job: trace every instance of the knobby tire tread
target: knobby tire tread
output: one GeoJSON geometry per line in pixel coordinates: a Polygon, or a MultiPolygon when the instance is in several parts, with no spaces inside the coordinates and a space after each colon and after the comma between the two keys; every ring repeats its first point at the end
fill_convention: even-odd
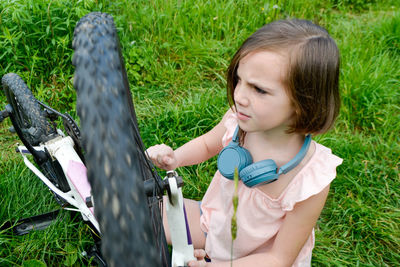
{"type": "Polygon", "coordinates": [[[44,112],[30,90],[20,76],[14,73],[8,73],[2,77],[2,84],[9,103],[12,105],[13,111],[17,117],[17,124],[13,127],[19,127],[22,133],[21,139],[25,139],[31,146],[36,146],[43,142],[48,141],[51,136],[53,136],[56,132],[55,128],[48,122],[44,112]],[[20,120],[24,120],[27,125],[22,125],[20,120]],[[32,131],[28,132],[29,128],[32,131]]]}
{"type": "Polygon", "coordinates": [[[75,67],[74,86],[77,92],[77,112],[80,119],[83,145],[89,181],[92,187],[96,217],[99,222],[102,235],[102,252],[109,266],[161,266],[161,262],[157,248],[143,185],[143,175],[146,171],[142,151],[135,141],[138,137],[136,119],[130,94],[120,50],[118,38],[112,17],[104,13],[93,12],[85,16],[77,23],[74,33],[73,46],[74,50],[73,63],[75,67]]]}
{"type": "MultiPolygon", "coordinates": [[[[64,192],[68,192],[70,189],[60,165],[57,161],[53,161],[50,156],[46,157],[46,161],[41,162],[34,153],[36,151],[32,146],[37,146],[58,136],[56,129],[48,120],[44,111],[26,84],[20,76],[14,73],[8,73],[2,77],[2,85],[8,101],[12,107],[12,113],[10,116],[17,134],[26,147],[32,154],[35,161],[48,179],[60,189],[64,192]]],[[[58,203],[65,204],[64,200],[54,193],[54,195],[58,203]]]]}

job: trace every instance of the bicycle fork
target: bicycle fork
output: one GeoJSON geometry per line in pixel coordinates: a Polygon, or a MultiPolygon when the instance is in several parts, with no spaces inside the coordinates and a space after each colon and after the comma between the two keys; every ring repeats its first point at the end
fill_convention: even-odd
{"type": "Polygon", "coordinates": [[[182,193],[181,188],[178,188],[177,181],[177,173],[174,171],[168,171],[165,179],[168,179],[169,188],[168,193],[168,200],[166,204],[166,211],[170,233],[171,240],[172,244],[172,267],[185,266],[190,261],[195,260],[194,254],[194,250],[188,223],[185,209],[183,201],[183,197],[182,193]]]}

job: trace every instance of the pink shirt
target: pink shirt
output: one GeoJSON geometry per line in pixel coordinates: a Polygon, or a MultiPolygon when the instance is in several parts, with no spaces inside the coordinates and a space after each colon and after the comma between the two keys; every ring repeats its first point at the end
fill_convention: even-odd
{"type": "MultiPolygon", "coordinates": [[[[233,259],[268,250],[272,245],[287,212],[292,210],[295,204],[321,192],[336,176],[336,167],[342,163],[342,159],[332,154],[330,149],[313,141],[316,149],[311,158],[293,179],[279,197],[274,199],[255,187],[249,188],[239,181],[238,191],[239,201],[237,213],[237,237],[234,241],[233,248],[233,259]]],[[[233,181],[225,178],[217,171],[202,201],[201,208],[203,213],[200,219],[201,228],[207,235],[205,249],[210,258],[215,262],[222,261],[229,261],[231,257],[231,218],[233,213],[232,198],[234,190],[234,185],[233,181]]],[[[314,244],[314,229],[309,238],[299,254],[293,266],[310,266],[312,251],[314,244]]],[[[227,130],[222,140],[224,147],[230,142],[237,124],[236,115],[231,115],[226,121],[225,125],[227,130]]]]}

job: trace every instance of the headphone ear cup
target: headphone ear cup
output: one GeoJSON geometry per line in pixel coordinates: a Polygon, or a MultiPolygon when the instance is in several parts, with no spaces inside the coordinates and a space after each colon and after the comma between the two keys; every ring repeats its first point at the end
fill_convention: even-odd
{"type": "Polygon", "coordinates": [[[235,144],[231,144],[226,147],[220,152],[218,157],[217,162],[218,169],[223,176],[229,179],[234,179],[234,172],[236,166],[239,173],[244,168],[252,163],[252,158],[250,154],[247,149],[241,147],[235,144]]]}
{"type": "Polygon", "coordinates": [[[278,167],[274,161],[270,159],[266,159],[252,164],[242,169],[239,174],[241,179],[246,186],[251,187],[258,185],[265,184],[275,181],[279,176],[277,172],[278,167]]]}

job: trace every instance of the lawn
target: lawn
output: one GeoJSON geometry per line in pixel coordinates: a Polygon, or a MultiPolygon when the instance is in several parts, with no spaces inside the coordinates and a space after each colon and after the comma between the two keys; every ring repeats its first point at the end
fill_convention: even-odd
{"type": "MultiPolygon", "coordinates": [[[[329,148],[344,160],[332,185],[328,200],[316,227],[316,246],[313,253],[313,266],[397,266],[400,261],[400,186],[400,6],[398,1],[355,0],[291,1],[235,1],[231,0],[187,1],[128,1],[84,0],[80,1],[22,0],[0,0],[0,77],[9,72],[20,74],[38,99],[63,112],[68,112],[75,118],[75,94],[72,83],[74,69],[71,63],[73,28],[80,17],[92,11],[100,11],[112,14],[117,26],[143,141],[147,147],[157,143],[166,143],[175,148],[212,128],[227,110],[225,73],[229,60],[245,38],[266,23],[279,18],[294,17],[309,19],[327,28],[338,44],[341,54],[340,88],[342,103],[340,114],[335,127],[328,133],[314,138],[329,148]]],[[[89,228],[68,211],[61,211],[58,221],[45,230],[33,232],[24,236],[14,236],[0,230],[0,266],[60,266],[85,265],[81,253],[92,244],[89,228]]],[[[0,227],[5,221],[19,219],[57,209],[58,205],[48,190],[24,165],[20,156],[15,151],[16,135],[9,133],[10,121],[6,119],[0,126],[0,227]]],[[[216,169],[216,160],[212,159],[197,166],[187,167],[178,170],[185,180],[184,197],[201,199],[216,169]]],[[[4,108],[6,101],[4,94],[0,92],[0,109],[4,108]]]]}

